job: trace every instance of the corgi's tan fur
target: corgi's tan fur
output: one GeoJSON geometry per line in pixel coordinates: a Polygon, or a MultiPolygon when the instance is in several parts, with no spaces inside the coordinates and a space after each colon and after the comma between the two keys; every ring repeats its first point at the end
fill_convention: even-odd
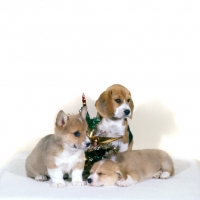
{"type": "Polygon", "coordinates": [[[55,128],[55,134],[48,135],[41,139],[26,160],[26,164],[25,164],[27,176],[33,178],[38,181],[45,181],[49,178],[51,178],[53,187],[64,187],[65,183],[63,179],[64,174],[67,173],[72,176],[72,185],[83,185],[87,184],[82,180],[82,174],[84,166],[85,161],[84,160],[85,156],[84,151],[90,145],[90,141],[86,134],[88,128],[86,120],[87,107],[83,107],[80,113],[73,115],[68,116],[62,111],[59,112],[56,119],[55,128]]]}
{"type": "Polygon", "coordinates": [[[174,169],[173,162],[171,158],[165,151],[154,149],[145,149],[143,150],[135,150],[118,153],[115,159],[115,162],[111,160],[102,160],[98,162],[94,163],[90,171],[90,175],[88,178],[88,185],[94,186],[98,186],[117,185],[122,187],[131,185],[134,183],[139,182],[145,179],[152,178],[157,178],[166,179],[170,177],[174,173],[174,169]]]}

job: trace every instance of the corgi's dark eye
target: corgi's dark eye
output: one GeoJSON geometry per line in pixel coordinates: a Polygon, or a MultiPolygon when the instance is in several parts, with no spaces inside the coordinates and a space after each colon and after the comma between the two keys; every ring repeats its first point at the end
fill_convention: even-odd
{"type": "Polygon", "coordinates": [[[78,131],[77,130],[74,134],[75,137],[80,137],[80,132],[78,131]]]}
{"type": "Polygon", "coordinates": [[[99,172],[98,174],[99,176],[103,175],[103,173],[99,172]]]}
{"type": "Polygon", "coordinates": [[[115,99],[115,102],[120,103],[122,101],[119,99],[115,99]]]}
{"type": "Polygon", "coordinates": [[[127,102],[130,102],[130,99],[128,99],[127,102]]]}

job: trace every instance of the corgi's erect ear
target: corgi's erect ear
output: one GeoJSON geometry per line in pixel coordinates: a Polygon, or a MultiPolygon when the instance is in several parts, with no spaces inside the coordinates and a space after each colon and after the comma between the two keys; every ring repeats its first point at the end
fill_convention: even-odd
{"type": "Polygon", "coordinates": [[[81,110],[80,114],[85,120],[87,113],[87,106],[84,106],[81,110]]]}
{"type": "Polygon", "coordinates": [[[59,110],[59,114],[58,112],[56,120],[56,125],[57,127],[62,129],[67,123],[68,117],[64,112],[64,111],[61,110],[60,112],[59,110]]]}
{"type": "Polygon", "coordinates": [[[105,118],[109,118],[113,117],[114,111],[114,110],[112,102],[112,92],[111,90],[107,90],[103,92],[99,97],[95,103],[96,108],[98,112],[101,116],[105,118]]]}

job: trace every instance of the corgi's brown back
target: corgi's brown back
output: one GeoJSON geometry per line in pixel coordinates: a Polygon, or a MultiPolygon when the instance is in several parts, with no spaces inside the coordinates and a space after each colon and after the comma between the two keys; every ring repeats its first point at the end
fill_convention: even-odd
{"type": "Polygon", "coordinates": [[[53,160],[59,153],[63,151],[63,147],[61,139],[57,138],[56,135],[52,134],[50,134],[41,139],[34,149],[33,150],[31,154],[27,157],[25,166],[26,168],[27,176],[33,178],[40,174],[48,176],[47,168],[47,164],[50,167],[55,167],[53,160]]]}
{"type": "Polygon", "coordinates": [[[145,178],[152,178],[153,175],[160,170],[163,171],[169,172],[169,174],[173,176],[174,170],[173,162],[171,158],[165,151],[154,149],[146,149],[142,150],[137,150],[127,151],[122,153],[118,153],[116,158],[116,162],[118,163],[120,167],[126,174],[130,174],[130,171],[132,174],[133,170],[137,176],[137,181],[139,181],[145,178]]]}

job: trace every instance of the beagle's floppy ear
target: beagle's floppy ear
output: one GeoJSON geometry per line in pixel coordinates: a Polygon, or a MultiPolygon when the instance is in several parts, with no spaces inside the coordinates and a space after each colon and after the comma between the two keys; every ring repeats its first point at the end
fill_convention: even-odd
{"type": "Polygon", "coordinates": [[[96,108],[99,114],[104,118],[109,118],[113,117],[114,111],[114,110],[112,102],[112,92],[111,90],[107,90],[103,92],[99,97],[95,103],[96,108]]]}
{"type": "MultiPolygon", "coordinates": [[[[130,119],[132,119],[133,112],[134,108],[134,104],[132,98],[130,100],[130,104],[131,114],[130,119]]],[[[130,95],[131,95],[131,94],[130,93],[130,95]]]]}

